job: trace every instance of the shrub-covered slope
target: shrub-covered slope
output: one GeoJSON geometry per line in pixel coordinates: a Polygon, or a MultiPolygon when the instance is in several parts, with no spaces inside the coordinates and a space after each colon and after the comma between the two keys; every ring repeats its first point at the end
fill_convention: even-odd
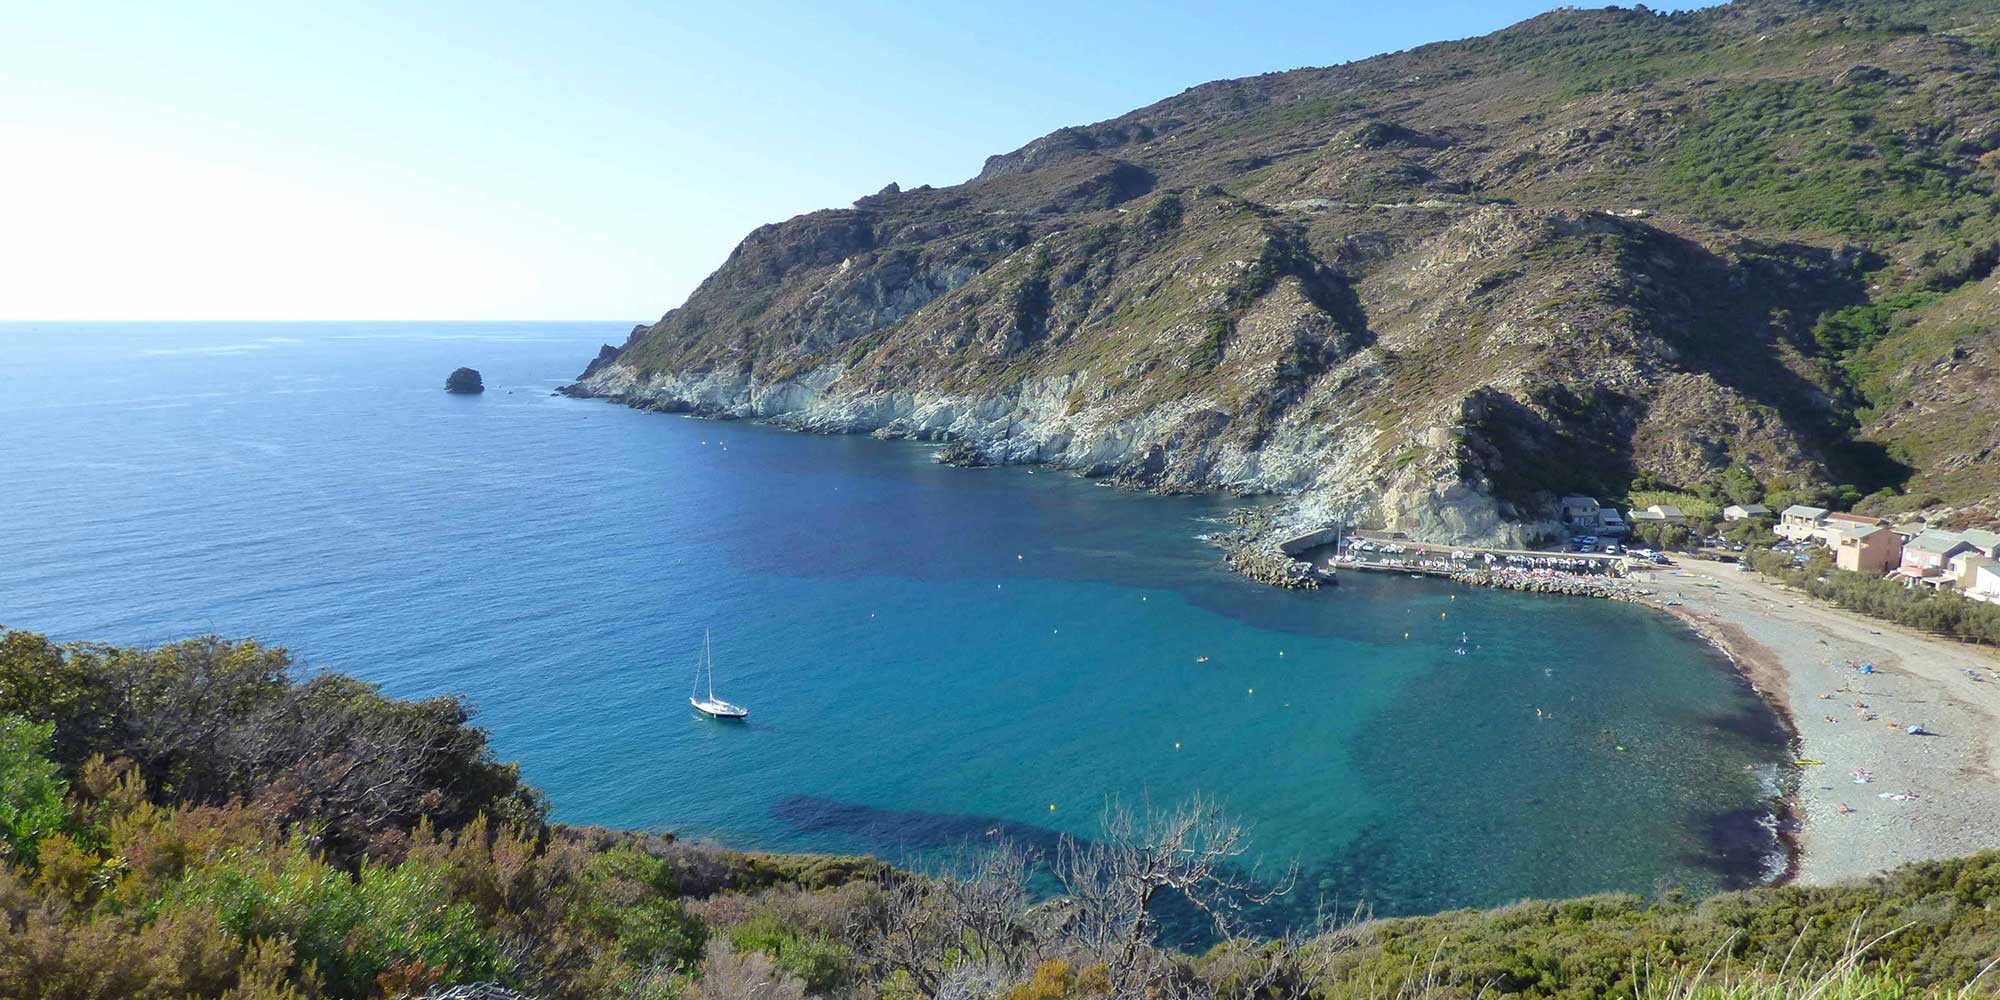
{"type": "Polygon", "coordinates": [[[1967,500],[1992,490],[1990,479],[1941,471],[1920,437],[1870,425],[1891,448],[1856,440],[1866,399],[1845,356],[1813,334],[1823,315],[1901,293],[1951,290],[1990,273],[2000,241],[2000,41],[1986,0],[1739,0],[1724,7],[1673,15],[1618,9],[1556,11],[1489,36],[1329,67],[1211,83],[1111,121],[1062,130],[990,160],[974,180],[946,189],[895,190],[756,230],[693,295],[576,387],[644,406],[769,417],[807,428],[969,440],[993,460],[1051,462],[1156,487],[1300,491],[1305,512],[1382,523],[1437,537],[1518,537],[1548,515],[1551,496],[1576,489],[1616,497],[1638,482],[1692,490],[1741,465],[1773,488],[1850,482],[1868,491],[1915,477],[1967,500]]]}

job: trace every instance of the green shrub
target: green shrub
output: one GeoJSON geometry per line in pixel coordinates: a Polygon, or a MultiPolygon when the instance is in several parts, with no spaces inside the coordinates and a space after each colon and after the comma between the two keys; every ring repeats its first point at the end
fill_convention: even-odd
{"type": "Polygon", "coordinates": [[[779,968],[803,981],[810,993],[824,994],[840,985],[848,978],[852,964],[852,957],[848,950],[820,934],[806,934],[784,922],[774,914],[763,914],[732,928],[728,938],[738,952],[759,952],[771,957],[779,968]]]}
{"type": "Polygon", "coordinates": [[[418,963],[461,982],[497,978],[508,969],[496,943],[489,937],[471,906],[450,901],[441,868],[412,862],[392,867],[370,864],[353,876],[314,856],[299,837],[283,849],[265,852],[232,850],[216,863],[194,869],[158,906],[163,913],[190,908],[213,910],[225,932],[246,944],[280,936],[293,942],[300,964],[315,966],[335,996],[364,996],[372,992],[380,975],[418,963]]]}
{"type": "Polygon", "coordinates": [[[0,715],[0,860],[33,866],[40,841],[57,833],[65,819],[64,797],[68,786],[59,776],[59,766],[46,757],[54,727],[52,723],[35,724],[15,715],[0,715]]]}

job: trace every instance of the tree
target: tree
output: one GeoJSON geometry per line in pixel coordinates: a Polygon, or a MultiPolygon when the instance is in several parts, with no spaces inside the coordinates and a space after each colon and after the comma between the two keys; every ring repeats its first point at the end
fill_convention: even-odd
{"type": "Polygon", "coordinates": [[[1114,801],[1103,812],[1100,838],[1087,842],[1065,835],[1059,845],[1054,870],[1072,905],[1072,936],[1110,964],[1113,978],[1123,992],[1142,991],[1151,975],[1149,947],[1158,933],[1157,906],[1170,895],[1184,899],[1211,922],[1217,935],[1227,940],[1241,931],[1239,916],[1242,906],[1268,903],[1288,893],[1297,879],[1295,865],[1273,882],[1260,882],[1256,866],[1244,868],[1238,863],[1247,851],[1246,830],[1211,799],[1198,795],[1175,809],[1137,812],[1114,801]]]}

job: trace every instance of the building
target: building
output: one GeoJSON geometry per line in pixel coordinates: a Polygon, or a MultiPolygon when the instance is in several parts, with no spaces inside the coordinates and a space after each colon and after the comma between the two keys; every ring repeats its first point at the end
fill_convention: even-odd
{"type": "Polygon", "coordinates": [[[1999,561],[1974,549],[1954,556],[1946,563],[1945,575],[1950,582],[1961,590],[1969,590],[1976,581],[1978,569],[1982,567],[2000,565],[1999,561]]]}
{"type": "MultiPolygon", "coordinates": [[[[1826,527],[1838,530],[1854,527],[1863,527],[1888,526],[1890,522],[1884,519],[1843,512],[1834,512],[1826,515],[1825,520],[1826,527]]],[[[1831,540],[1829,535],[1829,545],[1831,540]]]]}
{"type": "Polygon", "coordinates": [[[1959,533],[1963,538],[1981,551],[1985,556],[2000,560],[2000,532],[1982,529],[1969,529],[1959,533]]]}
{"type": "Polygon", "coordinates": [[[1936,586],[1948,583],[1951,559],[1962,554],[1978,552],[1976,547],[1957,533],[1939,530],[1926,530],[1911,538],[1903,547],[1898,573],[1909,580],[1936,586]]]}
{"type": "Polygon", "coordinates": [[[1571,535],[1598,535],[1601,524],[1601,506],[1595,498],[1574,495],[1561,497],[1558,502],[1560,522],[1571,535]]]}
{"type": "Polygon", "coordinates": [[[1599,510],[1599,527],[1598,534],[1609,537],[1622,537],[1629,534],[1630,526],[1616,508],[1604,507],[1599,510]]]}
{"type": "Polygon", "coordinates": [[[1819,537],[1824,526],[1829,512],[1824,508],[1801,505],[1792,505],[1781,512],[1778,523],[1773,531],[1782,538],[1795,542],[1805,542],[1819,537]]]}
{"type": "Polygon", "coordinates": [[[1633,523],[1646,522],[1680,524],[1684,519],[1684,515],[1678,506],[1668,504],[1653,504],[1642,510],[1633,510],[1627,515],[1633,523]]]}
{"type": "Polygon", "coordinates": [[[1835,556],[1835,564],[1839,569],[1876,576],[1881,576],[1898,567],[1902,558],[1903,538],[1885,525],[1857,526],[1840,529],[1830,543],[1835,556]]]}
{"type": "Polygon", "coordinates": [[[1985,561],[1972,566],[1969,583],[1962,581],[1960,585],[1966,597],[1986,602],[2000,604],[2000,561],[1987,557],[1985,561]]]}
{"type": "Polygon", "coordinates": [[[1725,507],[1722,513],[1725,521],[1740,521],[1770,518],[1773,514],[1768,507],[1761,504],[1744,504],[1725,507]]]}

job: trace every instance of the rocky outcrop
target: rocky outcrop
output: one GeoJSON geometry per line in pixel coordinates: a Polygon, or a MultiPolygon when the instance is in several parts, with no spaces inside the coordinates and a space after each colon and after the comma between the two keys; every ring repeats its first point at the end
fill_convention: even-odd
{"type": "Polygon", "coordinates": [[[484,391],[483,381],[478,371],[468,367],[460,367],[451,372],[445,382],[446,392],[458,394],[478,394],[484,391]]]}
{"type": "Polygon", "coordinates": [[[601,346],[597,355],[586,367],[578,377],[579,382],[587,380],[617,360],[622,353],[619,348],[607,344],[601,346]]]}

